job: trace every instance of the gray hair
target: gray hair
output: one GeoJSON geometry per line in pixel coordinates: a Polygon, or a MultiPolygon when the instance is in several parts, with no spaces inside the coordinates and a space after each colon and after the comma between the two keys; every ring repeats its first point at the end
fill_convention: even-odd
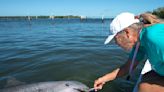
{"type": "Polygon", "coordinates": [[[128,28],[130,28],[135,31],[139,31],[143,28],[144,24],[140,22],[139,23],[135,23],[129,26],[128,28]]]}

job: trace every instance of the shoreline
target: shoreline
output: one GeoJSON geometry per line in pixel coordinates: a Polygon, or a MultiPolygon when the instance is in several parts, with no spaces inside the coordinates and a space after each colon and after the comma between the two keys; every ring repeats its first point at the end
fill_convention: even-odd
{"type": "Polygon", "coordinates": [[[48,19],[59,18],[81,18],[81,16],[78,16],[68,15],[66,16],[0,16],[0,19],[30,19],[28,18],[33,19],[47,19],[50,18],[48,19]]]}
{"type": "Polygon", "coordinates": [[[46,16],[42,15],[44,16],[41,15],[39,16],[0,16],[0,19],[56,19],[54,18],[59,19],[57,18],[62,19],[79,19],[83,20],[88,19],[103,19],[101,20],[108,19],[113,19],[113,17],[104,17],[106,18],[98,17],[94,17],[80,16],[69,15],[63,16],[46,16]]]}

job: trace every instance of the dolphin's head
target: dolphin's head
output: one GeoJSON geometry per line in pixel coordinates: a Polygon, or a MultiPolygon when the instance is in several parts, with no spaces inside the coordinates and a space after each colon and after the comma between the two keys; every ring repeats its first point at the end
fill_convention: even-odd
{"type": "Polygon", "coordinates": [[[43,82],[30,84],[17,86],[3,89],[1,90],[0,88],[0,92],[89,92],[89,87],[88,87],[84,84],[80,82],[74,81],[53,81],[49,82],[43,82]]]}

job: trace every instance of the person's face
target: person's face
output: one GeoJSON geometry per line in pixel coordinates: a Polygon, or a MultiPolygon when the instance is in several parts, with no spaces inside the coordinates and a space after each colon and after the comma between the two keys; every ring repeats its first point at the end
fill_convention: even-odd
{"type": "Polygon", "coordinates": [[[117,44],[121,47],[126,50],[131,50],[135,44],[136,40],[135,42],[136,36],[133,35],[132,31],[129,30],[131,29],[126,29],[122,31],[116,34],[118,35],[115,36],[115,40],[117,44]]]}

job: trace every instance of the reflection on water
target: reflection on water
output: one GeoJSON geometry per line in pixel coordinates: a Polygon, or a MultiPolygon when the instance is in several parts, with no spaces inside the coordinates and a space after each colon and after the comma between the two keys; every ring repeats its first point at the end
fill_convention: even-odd
{"type": "MultiPolygon", "coordinates": [[[[105,45],[103,44],[106,37],[108,35],[109,25],[111,21],[110,19],[106,19],[103,24],[100,19],[90,19],[83,21],[78,20],[80,19],[56,19],[52,20],[44,19],[39,19],[37,20],[31,20],[30,23],[26,20],[0,20],[0,66],[0,87],[3,88],[6,84],[6,80],[11,76],[22,82],[31,83],[45,81],[68,80],[74,80],[79,81],[84,83],[90,87],[92,87],[95,79],[109,72],[123,64],[126,60],[129,54],[125,52],[120,48],[112,42],[111,45],[105,45]]],[[[132,89],[133,83],[126,81],[123,79],[118,79],[118,80],[108,83],[101,92],[127,92],[126,88],[127,89],[132,89]]]]}

